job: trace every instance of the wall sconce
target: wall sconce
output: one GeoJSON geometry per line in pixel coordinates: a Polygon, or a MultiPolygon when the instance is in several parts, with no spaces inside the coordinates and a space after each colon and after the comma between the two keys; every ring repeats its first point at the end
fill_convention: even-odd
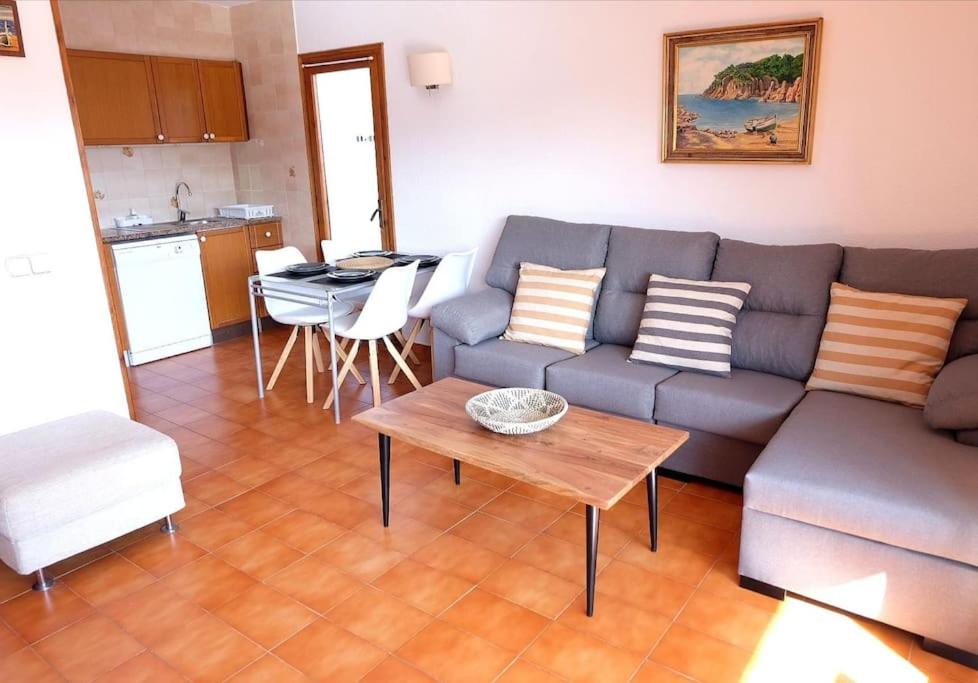
{"type": "Polygon", "coordinates": [[[411,86],[422,86],[429,91],[437,90],[441,85],[448,85],[452,83],[451,59],[448,53],[443,51],[416,53],[408,56],[410,80],[411,86]]]}

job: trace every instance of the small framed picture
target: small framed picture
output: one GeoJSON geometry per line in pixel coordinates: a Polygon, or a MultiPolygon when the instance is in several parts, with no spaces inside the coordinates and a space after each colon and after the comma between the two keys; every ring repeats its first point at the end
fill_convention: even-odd
{"type": "Polygon", "coordinates": [[[0,0],[0,56],[25,57],[21,28],[17,8],[16,0],[0,0]]]}
{"type": "Polygon", "coordinates": [[[666,34],[664,40],[663,162],[779,162],[810,163],[811,157],[822,19],[700,30],[666,34]]]}

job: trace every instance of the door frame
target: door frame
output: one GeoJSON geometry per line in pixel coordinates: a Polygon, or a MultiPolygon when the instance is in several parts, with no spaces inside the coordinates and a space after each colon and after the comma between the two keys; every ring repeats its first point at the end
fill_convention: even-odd
{"type": "Polygon", "coordinates": [[[65,41],[59,0],[49,0],[60,56],[66,90],[88,202],[90,219],[95,242],[115,340],[115,344],[130,418],[135,419],[136,413],[128,367],[125,361],[126,332],[117,290],[114,269],[109,248],[103,244],[87,157],[85,150],[65,41]]]}
{"type": "Polygon", "coordinates": [[[322,161],[318,120],[316,114],[314,76],[321,73],[369,66],[371,81],[375,150],[380,208],[382,249],[396,250],[396,241],[391,174],[387,100],[383,42],[343,48],[299,54],[298,63],[309,168],[317,253],[322,258],[321,240],[330,238],[328,203],[328,193],[322,161]]]}

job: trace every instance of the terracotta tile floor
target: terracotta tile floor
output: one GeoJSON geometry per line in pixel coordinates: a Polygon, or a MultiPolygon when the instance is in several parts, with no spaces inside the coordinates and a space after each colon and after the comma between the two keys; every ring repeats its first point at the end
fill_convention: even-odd
{"type": "MultiPolygon", "coordinates": [[[[660,552],[648,552],[644,491],[640,486],[602,520],[596,617],[583,616],[584,526],[580,505],[466,466],[461,489],[453,486],[448,460],[394,443],[391,528],[380,525],[375,435],[347,421],[338,428],[321,409],[329,375],[317,375],[317,404],[306,405],[301,351],[297,350],[274,392],[257,401],[249,338],[133,369],[132,374],[139,420],[173,436],[182,449],[187,507],[177,515],[182,531],[169,538],[151,526],[56,566],[59,584],[49,595],[29,592],[30,579],[0,568],[0,681],[287,681],[313,679],[333,681],[613,681],[722,683],[727,681],[978,682],[978,673],[924,652],[909,634],[790,598],[781,604],[736,586],[741,497],[724,489],[666,479],[662,483],[660,552]]],[[[349,383],[341,392],[347,417],[368,407],[370,389],[349,383]]],[[[263,338],[267,373],[286,339],[283,329],[272,329],[263,338]]],[[[383,393],[388,399],[411,389],[402,377],[383,393]]],[[[431,379],[426,361],[418,373],[424,383],[431,379]]]]}

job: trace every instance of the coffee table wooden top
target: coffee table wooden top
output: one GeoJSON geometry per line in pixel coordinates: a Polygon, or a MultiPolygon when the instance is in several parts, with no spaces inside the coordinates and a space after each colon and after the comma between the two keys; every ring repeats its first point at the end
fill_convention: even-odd
{"type": "Polygon", "coordinates": [[[509,436],[488,431],[473,421],[464,410],[465,403],[470,397],[493,388],[456,378],[447,378],[354,416],[354,421],[409,444],[538,486],[544,489],[607,510],[687,440],[688,432],[573,406],[562,420],[549,429],[531,435],[509,436]]]}

